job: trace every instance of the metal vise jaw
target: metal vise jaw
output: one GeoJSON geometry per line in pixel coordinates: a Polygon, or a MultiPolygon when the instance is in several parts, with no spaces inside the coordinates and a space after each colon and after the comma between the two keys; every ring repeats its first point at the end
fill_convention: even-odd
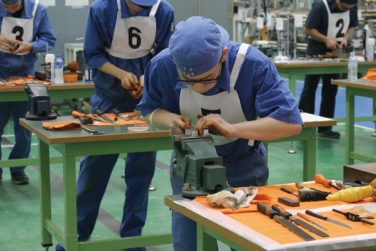
{"type": "Polygon", "coordinates": [[[174,161],[174,165],[177,175],[182,178],[184,185],[182,191],[182,195],[186,197],[191,197],[202,196],[224,190],[224,189],[232,191],[231,187],[227,185],[226,178],[226,173],[222,158],[217,155],[212,138],[209,134],[201,135],[197,135],[197,131],[194,131],[193,135],[173,135],[173,144],[176,154],[176,158],[174,161]]]}
{"type": "Polygon", "coordinates": [[[47,87],[43,84],[25,84],[24,87],[25,90],[28,95],[28,110],[25,118],[29,120],[49,120],[57,118],[57,114],[50,111],[50,98],[47,93],[47,87]]]}

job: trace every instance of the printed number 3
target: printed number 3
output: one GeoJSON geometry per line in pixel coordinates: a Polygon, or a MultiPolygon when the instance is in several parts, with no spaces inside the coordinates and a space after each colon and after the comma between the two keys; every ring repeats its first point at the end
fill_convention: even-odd
{"type": "Polygon", "coordinates": [[[23,38],[24,31],[23,27],[17,26],[13,28],[12,33],[15,34],[16,34],[16,40],[21,41],[23,41],[22,36],[23,38]]]}

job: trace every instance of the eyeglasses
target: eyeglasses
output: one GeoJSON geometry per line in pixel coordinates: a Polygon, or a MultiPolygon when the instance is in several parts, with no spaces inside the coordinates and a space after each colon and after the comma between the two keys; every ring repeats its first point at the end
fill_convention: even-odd
{"type": "Polygon", "coordinates": [[[341,2],[340,1],[341,5],[341,10],[343,11],[347,11],[351,9],[356,5],[354,4],[345,4],[341,2]]]}
{"type": "Polygon", "coordinates": [[[177,81],[183,84],[195,84],[199,83],[204,84],[214,84],[219,80],[221,73],[222,63],[221,61],[222,57],[221,55],[219,62],[220,66],[218,76],[214,79],[204,79],[194,80],[196,79],[188,80],[183,80],[179,78],[177,78],[177,81]]]}
{"type": "Polygon", "coordinates": [[[152,6],[148,6],[136,5],[139,7],[144,10],[149,10],[153,7],[152,6]]]}

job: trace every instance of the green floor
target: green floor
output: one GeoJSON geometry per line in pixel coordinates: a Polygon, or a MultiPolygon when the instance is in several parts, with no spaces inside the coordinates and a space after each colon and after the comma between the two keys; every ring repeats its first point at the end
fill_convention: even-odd
{"type": "MultiPolygon", "coordinates": [[[[30,166],[25,170],[30,179],[30,184],[22,186],[11,184],[9,170],[4,169],[3,179],[0,183],[0,251],[46,250],[40,246],[39,192],[38,181],[38,166],[30,166]]],[[[170,157],[170,151],[160,151],[158,155],[157,167],[152,184],[156,187],[156,191],[150,192],[149,206],[147,222],[143,234],[170,233],[170,211],[163,203],[163,196],[171,194],[169,179],[168,165],[170,157]]],[[[114,170],[103,201],[98,221],[91,240],[101,239],[119,236],[117,232],[122,214],[122,207],[125,185],[121,175],[123,171],[124,161],[120,158],[114,170]]],[[[269,157],[270,177],[268,182],[271,184],[302,181],[302,144],[298,142],[293,143],[293,147],[296,151],[295,155],[287,153],[291,148],[291,143],[275,143],[269,145],[269,157]]],[[[341,139],[333,139],[317,138],[317,171],[330,179],[342,179],[345,154],[344,150],[345,140],[345,125],[337,125],[334,129],[341,132],[341,139]]],[[[63,225],[63,196],[62,173],[61,164],[51,165],[53,220],[61,226],[63,225]]],[[[376,137],[372,137],[373,130],[357,127],[356,132],[356,150],[375,155],[376,151],[376,137]]],[[[2,141],[3,159],[6,159],[14,141],[13,128],[12,123],[8,123],[2,141]]],[[[166,246],[148,247],[147,251],[173,251],[171,244],[166,246]]],[[[34,134],[31,156],[37,156],[37,139],[34,134]]],[[[220,243],[220,250],[230,250],[220,243]]],[[[50,247],[50,251],[55,249],[50,247]]]]}

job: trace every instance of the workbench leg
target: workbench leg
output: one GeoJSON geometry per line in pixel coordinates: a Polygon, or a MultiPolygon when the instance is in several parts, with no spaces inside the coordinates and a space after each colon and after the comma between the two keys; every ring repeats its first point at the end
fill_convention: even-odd
{"type": "Polygon", "coordinates": [[[290,73],[292,74],[289,74],[289,88],[295,98],[296,96],[296,75],[294,73],[290,73]]]}
{"type": "Polygon", "coordinates": [[[71,251],[78,251],[78,245],[77,222],[76,185],[76,163],[75,159],[76,157],[73,152],[69,148],[69,144],[65,146],[63,160],[63,180],[65,193],[64,194],[64,202],[65,224],[65,236],[66,244],[65,249],[71,251]]]}
{"type": "MultiPolygon", "coordinates": [[[[375,98],[371,99],[373,100],[373,114],[371,115],[375,116],[376,114],[376,99],[375,98]]],[[[372,133],[372,137],[376,137],[376,121],[374,121],[375,125],[375,130],[373,134],[372,133]]]]}
{"type": "Polygon", "coordinates": [[[197,223],[197,250],[200,251],[216,251],[217,249],[217,240],[205,232],[205,228],[201,225],[197,223]]]}
{"type": "Polygon", "coordinates": [[[47,230],[45,220],[51,219],[51,197],[50,174],[50,165],[49,150],[49,146],[38,138],[38,143],[39,165],[40,199],[40,204],[41,216],[40,220],[41,222],[40,227],[41,225],[41,245],[48,248],[48,247],[53,245],[52,240],[52,236],[47,230]]]}
{"type": "Polygon", "coordinates": [[[354,164],[354,160],[351,156],[351,153],[354,152],[354,134],[355,136],[354,128],[355,130],[354,121],[355,123],[354,116],[355,97],[352,93],[351,95],[352,89],[348,87],[346,89],[346,116],[345,120],[346,122],[345,129],[346,127],[345,148],[345,164],[354,164]]]}
{"type": "Polygon", "coordinates": [[[303,140],[304,144],[303,163],[303,181],[308,181],[313,180],[314,176],[316,173],[316,127],[312,127],[309,131],[310,135],[308,140],[303,140]]]}

